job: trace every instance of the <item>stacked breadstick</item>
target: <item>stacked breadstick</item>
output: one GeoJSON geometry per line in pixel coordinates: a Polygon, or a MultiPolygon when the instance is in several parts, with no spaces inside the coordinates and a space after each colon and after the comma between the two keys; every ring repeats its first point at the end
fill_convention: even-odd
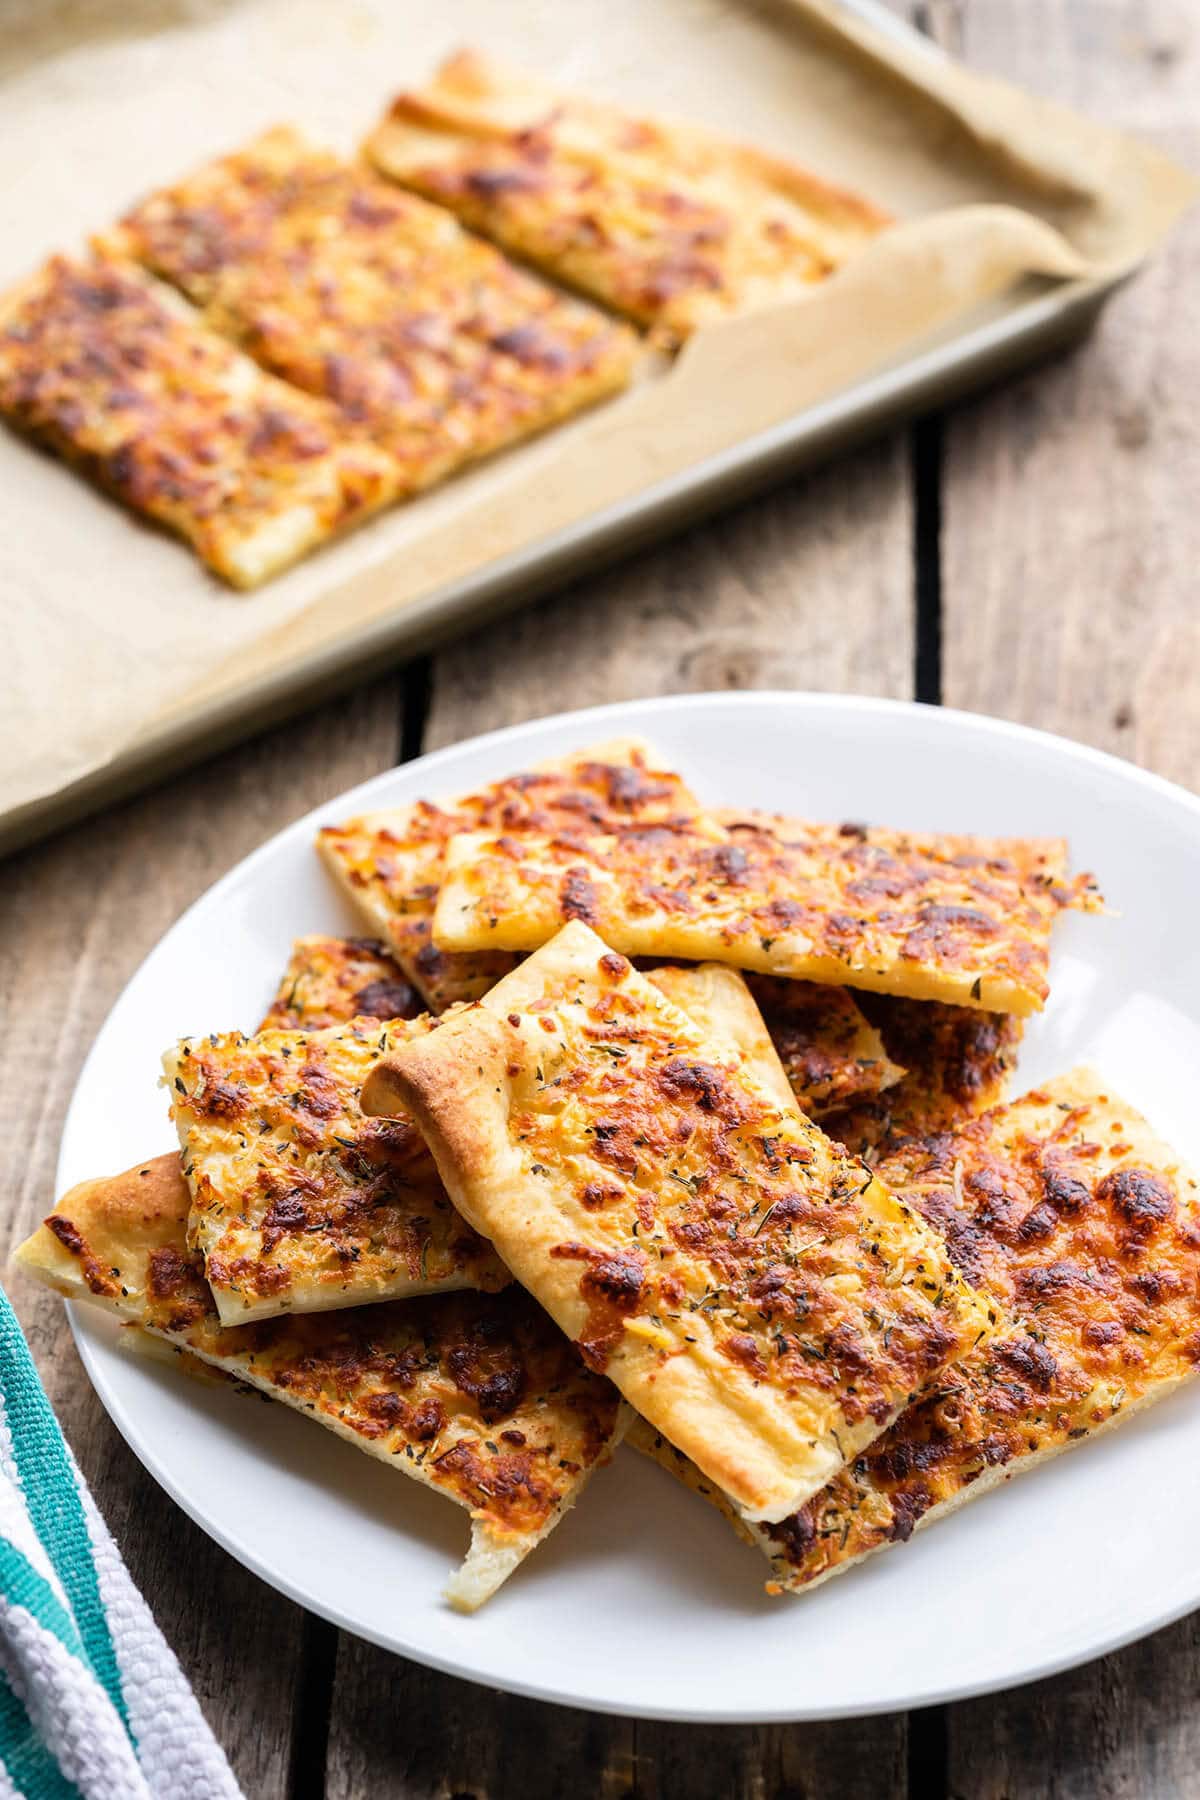
{"type": "Polygon", "coordinates": [[[640,325],[671,347],[702,323],[804,291],[885,227],[885,214],[790,165],[697,130],[666,126],[563,94],[467,53],[450,59],[427,89],[402,96],[364,147],[372,163],[347,161],[282,126],[139,203],[81,259],[55,258],[0,301],[0,415],[89,474],[134,511],[183,537],[217,575],[250,588],[364,519],[618,391],[632,378],[640,325]],[[587,292],[599,307],[552,283],[587,292]],[[541,272],[509,261],[506,248],[541,272]]]}
{"type": "Polygon", "coordinates": [[[770,1560],[773,1588],[803,1589],[1158,1398],[1192,1373],[1200,1353],[1200,1222],[1195,1181],[1141,1118],[1087,1069],[1004,1101],[1024,1019],[1045,1002],[1054,919],[1100,902],[1058,841],[970,839],[707,811],[647,744],[622,741],[524,772],[457,800],[385,810],[321,830],[319,851],[373,938],[299,940],[261,1029],[181,1040],[164,1057],[164,1080],[182,1151],[72,1190],[18,1254],[32,1275],[282,1400],[471,1510],[472,1552],[448,1591],[459,1606],[478,1606],[556,1522],[623,1434],[715,1504],[770,1560]]]}

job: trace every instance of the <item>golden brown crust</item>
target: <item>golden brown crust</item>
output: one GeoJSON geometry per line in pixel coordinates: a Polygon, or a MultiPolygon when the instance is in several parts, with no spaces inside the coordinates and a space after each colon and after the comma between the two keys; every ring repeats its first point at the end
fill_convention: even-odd
{"type": "Polygon", "coordinates": [[[740,1048],[709,1037],[582,924],[573,924],[484,997],[385,1058],[363,1087],[364,1110],[389,1112],[400,1098],[417,1120],[455,1202],[598,1368],[751,1516],[786,1517],[788,1494],[812,1493],[989,1325],[986,1310],[954,1275],[934,1235],[858,1164],[838,1151],[788,1103],[745,1073],[740,1048]]]}
{"type": "Polygon", "coordinates": [[[875,1098],[901,1080],[905,1069],[890,1058],[880,1033],[848,989],[810,982],[752,975],[746,984],[782,1064],[799,1107],[811,1117],[822,1118],[856,1101],[875,1098]]]}
{"type": "Polygon", "coordinates": [[[888,1054],[907,1071],[899,1082],[873,1097],[863,1097],[824,1118],[826,1131],[853,1153],[875,1162],[908,1138],[954,1129],[1003,1100],[1022,1036],[1023,1020],[1015,1016],[880,995],[863,995],[863,1006],[879,1029],[888,1054]]]}
{"type": "MultiPolygon", "coordinates": [[[[908,1144],[882,1165],[882,1174],[941,1232],[959,1267],[1009,1320],[1007,1330],[942,1374],[936,1386],[792,1519],[754,1531],[781,1587],[806,1588],[879,1549],[905,1541],[914,1530],[1161,1398],[1195,1373],[1200,1353],[1200,1188],[1172,1150],[1090,1070],[1079,1069],[951,1133],[908,1144]]],[[[637,1446],[677,1464],[642,1430],[637,1446]]]]}
{"type": "Polygon", "coordinates": [[[784,1105],[794,1101],[808,1117],[821,1118],[855,1098],[878,1095],[881,1089],[902,1079],[904,1071],[888,1059],[882,1040],[848,990],[813,983],[751,976],[748,981],[727,965],[710,963],[695,965],[654,964],[645,970],[654,986],[716,1036],[739,1044],[759,1079],[783,1096],[784,1105]]]}
{"type": "Polygon", "coordinates": [[[494,951],[448,956],[433,945],[430,929],[447,843],[458,832],[487,828],[498,831],[581,829],[619,831],[639,825],[682,821],[697,814],[697,803],[679,776],[665,767],[654,747],[638,737],[595,745],[494,782],[478,792],[439,804],[426,801],[373,813],[318,832],[318,849],[327,867],[366,922],[389,943],[407,979],[418,987],[435,1013],[459,1001],[477,999],[514,966],[514,957],[494,951]]]}
{"type": "Polygon", "coordinates": [[[746,1068],[781,1107],[790,1109],[796,1096],[789,1076],[748,984],[738,971],[716,962],[691,966],[661,965],[646,970],[648,980],[674,1005],[689,1016],[709,1038],[732,1044],[742,1052],[746,1068]]]}
{"type": "Polygon", "coordinates": [[[332,402],[394,459],[400,492],[416,492],[468,462],[542,429],[627,384],[637,343],[632,333],[581,302],[568,299],[464,231],[452,216],[307,140],[291,127],[279,127],[140,203],[107,240],[205,307],[206,320],[287,382],[332,402]]]}
{"type": "Polygon", "coordinates": [[[547,941],[566,919],[582,919],[625,955],[722,961],[764,973],[1021,1014],[1040,1009],[1047,993],[1051,925],[1064,906],[1099,904],[1088,877],[1065,878],[1066,848],[1060,840],[991,840],[777,820],[773,825],[733,816],[725,820],[698,818],[690,831],[631,831],[619,838],[566,833],[501,837],[478,830],[450,841],[434,918],[434,942],[445,950],[530,950],[547,941]]]}
{"type": "Polygon", "coordinates": [[[272,1031],[184,1040],[164,1057],[164,1069],[193,1199],[191,1240],[202,1253],[222,1321],[226,1326],[280,1313],[344,1307],[451,1288],[500,1288],[510,1277],[491,1250],[468,1229],[453,1208],[411,1121],[364,1119],[357,1094],[369,1068],[404,1036],[427,1028],[427,1021],[357,1019],[316,1032],[272,1031]]]}
{"type": "Polygon", "coordinates": [[[366,153],[388,176],[442,204],[513,252],[671,339],[682,338],[705,322],[801,293],[828,274],[890,222],[887,215],[860,196],[836,189],[794,164],[696,127],[664,123],[552,88],[469,50],[448,59],[425,89],[400,95],[365,144],[366,153]]]}
{"type": "Polygon", "coordinates": [[[78,1185],[15,1254],[19,1267],[69,1297],[93,1301],[178,1348],[263,1390],[470,1510],[474,1526],[471,1559],[450,1590],[458,1604],[477,1606],[557,1521],[624,1429],[624,1410],[610,1384],[590,1373],[537,1306],[515,1286],[495,1295],[463,1293],[223,1329],[186,1232],[189,1198],[176,1153],[115,1176],[78,1185]]]}
{"type": "Polygon", "coordinates": [[[214,571],[239,588],[255,585],[394,497],[396,486],[393,460],[351,430],[337,410],[276,380],[178,307],[133,264],[101,258],[86,264],[55,256],[30,280],[0,300],[0,411],[8,421],[79,467],[133,510],[183,536],[214,571]]]}
{"type": "Polygon", "coordinates": [[[380,1020],[416,1018],[424,1011],[423,1002],[383,943],[373,939],[313,935],[297,939],[273,1001],[258,1029],[263,1030],[315,1030],[363,1016],[380,1020]]]}

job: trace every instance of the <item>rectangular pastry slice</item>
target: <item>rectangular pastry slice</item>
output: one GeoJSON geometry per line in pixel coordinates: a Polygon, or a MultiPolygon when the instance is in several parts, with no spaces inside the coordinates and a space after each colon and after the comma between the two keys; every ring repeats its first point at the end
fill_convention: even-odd
{"type": "Polygon", "coordinates": [[[370,1067],[407,1035],[427,1029],[427,1021],[357,1019],[319,1031],[267,1031],[251,1037],[238,1032],[184,1040],[164,1057],[164,1070],[193,1204],[189,1241],[201,1252],[222,1325],[234,1325],[284,1312],[337,1308],[456,1288],[498,1289],[511,1278],[496,1256],[455,1211],[412,1121],[365,1118],[358,1093],[370,1067]]]}
{"type": "Polygon", "coordinates": [[[205,309],[206,320],[287,382],[333,402],[394,459],[402,492],[419,490],[466,464],[538,431],[623,387],[631,376],[636,336],[583,302],[566,297],[462,229],[451,214],[310,142],[291,127],[279,127],[140,203],[104,241],[172,283],[205,309]]]}
{"type": "Polygon", "coordinates": [[[790,822],[719,825],[700,818],[693,832],[608,837],[524,832],[518,839],[478,830],[450,841],[433,923],[434,943],[443,951],[530,950],[546,942],[567,919],[583,919],[624,955],[722,961],[747,970],[1019,1014],[1040,1010],[1047,995],[1050,929],[1064,906],[1098,904],[1087,878],[1066,875],[1066,845],[1060,840],[993,840],[790,822]]]}
{"type": "Polygon", "coordinates": [[[585,926],[575,922],[484,997],[381,1059],[362,1090],[364,1111],[389,1116],[407,1108],[427,1140],[454,1202],[581,1349],[591,1368],[608,1373],[630,1402],[715,1480],[748,1517],[786,1518],[992,1326],[995,1317],[956,1274],[938,1238],[874,1176],[834,1146],[794,1108],[781,1071],[768,1087],[745,1072],[739,1048],[702,1030],[585,926]]]}
{"type": "Polygon", "coordinates": [[[87,1300],[301,1412],[381,1461],[471,1511],[470,1554],[445,1591],[454,1605],[469,1612],[486,1600],[562,1516],[622,1434],[627,1416],[612,1385],[590,1372],[533,1301],[515,1286],[497,1295],[465,1293],[226,1328],[220,1323],[196,1253],[186,1243],[189,1194],[174,1153],[111,1178],[83,1183],[67,1194],[50,1217],[15,1253],[20,1268],[69,1298],[87,1300]]]}
{"type": "Polygon", "coordinates": [[[388,176],[451,209],[470,225],[522,258],[674,341],[707,322],[807,291],[889,224],[885,212],[856,194],[833,187],[796,164],[694,126],[666,123],[565,92],[469,50],[449,58],[425,88],[400,94],[367,141],[366,153],[388,176]]]}
{"type": "Polygon", "coordinates": [[[717,1505],[768,1556],[778,1588],[804,1590],[877,1551],[907,1541],[912,1532],[1154,1403],[1194,1376],[1200,1357],[1200,1195],[1195,1178],[1143,1119],[1089,1069],[1078,1069],[960,1128],[905,1147],[879,1167],[882,1177],[941,1232],[962,1273],[991,1299],[1008,1324],[996,1337],[944,1372],[931,1390],[794,1515],[769,1526],[752,1525],[650,1425],[636,1423],[634,1441],[717,1505]]]}
{"type": "Polygon", "coordinates": [[[681,824],[698,815],[697,803],[679,775],[667,769],[658,753],[644,740],[631,738],[596,745],[518,773],[457,799],[380,810],[319,831],[317,844],[325,864],[369,928],[387,941],[405,974],[436,1013],[458,1001],[478,998],[516,963],[514,957],[487,950],[475,955],[444,955],[431,941],[430,928],[441,879],[446,845],[456,833],[487,828],[499,832],[587,830],[613,832],[681,824]]]}
{"type": "Polygon", "coordinates": [[[133,264],[106,259],[84,262],[55,257],[26,282],[0,299],[0,416],[77,467],[134,511],[184,538],[213,571],[238,588],[254,587],[396,496],[394,460],[349,426],[341,411],[278,381],[212,331],[133,264]]]}

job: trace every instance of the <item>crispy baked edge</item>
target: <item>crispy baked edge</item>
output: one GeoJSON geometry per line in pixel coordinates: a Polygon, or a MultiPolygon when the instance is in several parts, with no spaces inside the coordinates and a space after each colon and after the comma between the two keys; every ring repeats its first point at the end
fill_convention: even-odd
{"type": "MultiPolygon", "coordinates": [[[[87,1287],[77,1259],[44,1223],[13,1251],[12,1264],[66,1299],[81,1301],[135,1324],[137,1330],[236,1378],[329,1430],[350,1445],[469,1511],[468,1503],[432,1481],[423,1467],[406,1457],[395,1457],[329,1416],[314,1416],[301,1401],[262,1377],[239,1358],[206,1355],[167,1332],[144,1324],[137,1316],[136,1303],[96,1295],[87,1287]]],[[[473,1612],[487,1600],[575,1503],[579,1493],[623,1437],[633,1414],[622,1403],[605,1449],[537,1532],[526,1536],[498,1532],[472,1514],[470,1546],[461,1567],[453,1573],[442,1592],[450,1604],[462,1612],[473,1612]]],[[[59,1204],[64,1216],[71,1217],[72,1203],[104,1190],[111,1211],[128,1213],[130,1228],[148,1217],[179,1219],[186,1185],[177,1153],[169,1152],[114,1176],[76,1184],[59,1204]]]]}

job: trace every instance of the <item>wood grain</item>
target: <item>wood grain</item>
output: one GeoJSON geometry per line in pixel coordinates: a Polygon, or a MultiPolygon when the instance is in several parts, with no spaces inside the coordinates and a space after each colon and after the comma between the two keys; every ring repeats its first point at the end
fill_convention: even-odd
{"type": "MultiPolygon", "coordinates": [[[[653,694],[751,686],[832,689],[909,696],[913,669],[911,485],[906,440],[897,437],[714,521],[451,648],[435,660],[426,748],[550,712],[653,694]]],[[[766,1800],[803,1795],[887,1800],[904,1792],[904,1717],[807,1727],[705,1729],[608,1719],[523,1701],[420,1670],[345,1636],[340,1641],[330,1720],[326,1792],[329,1800],[395,1795],[406,1800],[554,1800],[566,1793],[657,1800],[766,1800]]]]}
{"type": "MultiPolygon", "coordinates": [[[[1194,397],[1200,385],[1200,340],[1195,318],[1200,280],[1200,217],[1193,212],[1150,266],[1110,306],[1092,340],[1062,364],[1033,372],[953,416],[947,431],[943,507],[943,667],[946,703],[1035,723],[1117,752],[1178,781],[1200,784],[1196,697],[1200,671],[1200,612],[1195,605],[1195,571],[1200,561],[1200,436],[1196,434],[1194,397]]],[[[1194,11],[1181,0],[1152,6],[1115,0],[970,0],[958,34],[968,59],[1143,132],[1200,169],[1200,48],[1194,11]]]]}
{"type": "Polygon", "coordinates": [[[436,658],[426,749],[476,732],[575,707],[658,694],[737,688],[818,689],[905,696],[911,693],[913,651],[910,500],[905,440],[896,437],[666,543],[631,562],[486,629],[436,658]]]}
{"type": "Polygon", "coordinates": [[[399,1662],[343,1636],[340,1642],[327,1795],[333,1800],[525,1800],[576,1795],[585,1800],[701,1800],[710,1794],[724,1800],[827,1800],[885,1800],[905,1792],[903,1721],[889,1718],[849,1722],[833,1727],[729,1727],[671,1726],[611,1718],[504,1696],[399,1662]]]}
{"type": "MultiPolygon", "coordinates": [[[[395,760],[399,741],[399,688],[393,678],[6,863],[0,883],[0,1013],[21,1028],[0,1035],[0,1160],[15,1182],[3,1211],[2,1259],[51,1207],[61,1120],[84,1056],[108,1009],[140,960],[189,902],[266,837],[319,801],[395,760]]],[[[216,1548],[163,1494],[122,1442],[82,1373],[60,1302],[19,1278],[8,1288],[55,1411],[130,1568],[190,1679],[248,1797],[279,1800],[290,1791],[295,1698],[303,1672],[303,1614],[216,1548]]]]}
{"type": "MultiPolygon", "coordinates": [[[[1200,560],[1200,440],[1194,423],[1200,368],[1195,298],[1200,288],[1200,220],[1193,216],[1105,315],[1094,339],[1069,358],[953,414],[946,424],[942,495],[943,697],[946,703],[1011,717],[1099,745],[1194,787],[1200,787],[1200,621],[1194,574],[1200,560]]],[[[949,1709],[946,1752],[950,1793],[976,1800],[1122,1800],[1195,1794],[1200,1760],[1200,1629],[1193,1618],[1117,1655],[1035,1687],[949,1709]]],[[[1200,167],[1200,47],[1194,10],[1179,0],[1150,5],[1129,0],[969,0],[935,9],[944,41],[977,64],[1143,132],[1194,167],[1200,167]]],[[[1030,1604],[1053,1608],[1053,1595],[1038,1595],[1030,1604]]]]}

